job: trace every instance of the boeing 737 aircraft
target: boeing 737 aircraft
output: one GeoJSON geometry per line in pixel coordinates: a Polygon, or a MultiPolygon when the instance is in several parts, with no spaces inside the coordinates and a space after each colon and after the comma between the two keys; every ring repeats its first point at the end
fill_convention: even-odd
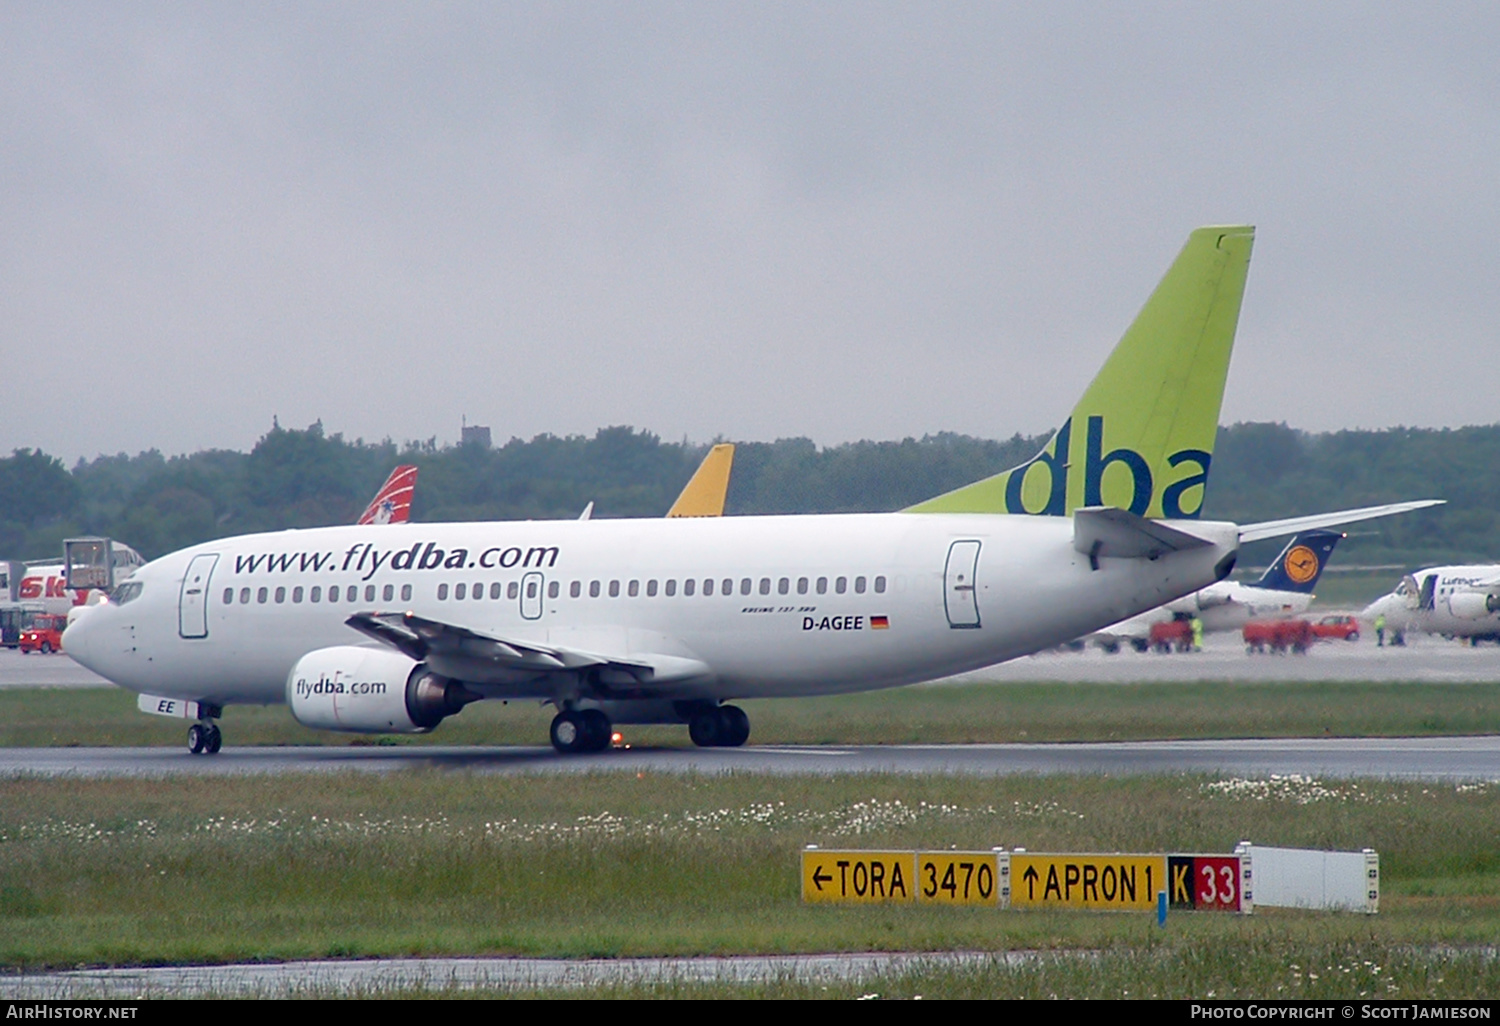
{"type": "Polygon", "coordinates": [[[1400,635],[1414,631],[1471,639],[1474,644],[1481,640],[1500,640],[1500,564],[1447,566],[1427,568],[1406,576],[1391,593],[1377,600],[1364,610],[1361,618],[1369,622],[1382,613],[1386,616],[1388,629],[1400,635]]]}
{"type": "Polygon", "coordinates": [[[1223,581],[1095,633],[1090,638],[1110,652],[1117,650],[1121,643],[1129,643],[1139,651],[1146,651],[1152,625],[1182,617],[1197,617],[1207,633],[1238,630],[1253,619],[1281,619],[1300,615],[1309,607],[1318,580],[1338,541],[1345,536],[1339,532],[1316,530],[1296,534],[1258,581],[1250,582],[1223,581]]]}
{"type": "Polygon", "coordinates": [[[1020,467],[899,513],[333,527],[237,537],[194,546],[147,564],[94,613],[70,627],[64,644],[79,662],[140,696],[142,710],[194,718],[188,743],[193,752],[216,750],[222,738],[214,722],[225,704],[288,702],[296,719],[312,727],[366,733],[428,731],[475,700],[531,698],[555,705],[550,740],[563,753],[605,748],[614,722],[685,722],[698,745],[742,745],[751,728],[735,698],[841,693],[897,686],[989,665],[1061,643],[1222,580],[1231,572],[1241,542],[1416,508],[1410,503],[1243,526],[1198,520],[1254,233],[1248,226],[1196,230],[1063,426],[1038,456],[1020,467]]]}

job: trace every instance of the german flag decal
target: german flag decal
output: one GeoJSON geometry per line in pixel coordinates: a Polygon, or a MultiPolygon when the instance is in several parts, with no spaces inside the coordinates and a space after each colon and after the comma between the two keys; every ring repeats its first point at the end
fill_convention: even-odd
{"type": "Polygon", "coordinates": [[[870,621],[870,628],[876,630],[883,630],[889,628],[888,616],[878,615],[880,616],[871,616],[870,621]]]}

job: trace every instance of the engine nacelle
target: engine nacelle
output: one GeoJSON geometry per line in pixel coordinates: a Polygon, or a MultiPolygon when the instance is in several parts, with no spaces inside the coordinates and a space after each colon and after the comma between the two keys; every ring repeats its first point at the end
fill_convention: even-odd
{"type": "Polygon", "coordinates": [[[1500,610],[1500,597],[1482,592],[1455,592],[1449,596],[1448,603],[1450,610],[1454,616],[1464,619],[1480,620],[1495,612],[1500,610]]]}
{"type": "Polygon", "coordinates": [[[309,652],[296,663],[287,679],[285,698],[295,719],[312,728],[363,733],[424,733],[481,696],[467,690],[460,683],[435,674],[425,665],[392,650],[353,646],[337,646],[309,652]]]}

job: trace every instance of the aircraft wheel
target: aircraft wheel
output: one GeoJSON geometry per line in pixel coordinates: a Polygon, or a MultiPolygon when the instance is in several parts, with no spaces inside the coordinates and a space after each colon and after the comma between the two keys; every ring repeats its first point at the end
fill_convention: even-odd
{"type": "Polygon", "coordinates": [[[713,747],[721,745],[725,724],[717,709],[707,709],[696,714],[689,720],[689,735],[694,744],[700,747],[713,747]]]}
{"type": "Polygon", "coordinates": [[[586,740],[582,751],[601,751],[608,748],[612,734],[612,725],[606,714],[597,709],[586,709],[578,714],[586,740]]]}
{"type": "Polygon", "coordinates": [[[215,724],[210,724],[207,729],[204,752],[211,755],[216,754],[221,750],[222,744],[222,734],[220,728],[215,724]]]}
{"type": "Polygon", "coordinates": [[[202,724],[195,723],[188,730],[188,748],[191,754],[198,755],[205,753],[207,745],[207,732],[202,724]]]}
{"type": "Polygon", "coordinates": [[[589,735],[583,719],[579,713],[569,710],[565,710],[553,718],[550,730],[550,738],[553,746],[559,753],[570,754],[587,750],[589,735]]]}
{"type": "Polygon", "coordinates": [[[718,744],[727,747],[740,747],[747,741],[750,733],[750,722],[746,713],[738,707],[727,705],[719,708],[721,733],[718,744]]]}

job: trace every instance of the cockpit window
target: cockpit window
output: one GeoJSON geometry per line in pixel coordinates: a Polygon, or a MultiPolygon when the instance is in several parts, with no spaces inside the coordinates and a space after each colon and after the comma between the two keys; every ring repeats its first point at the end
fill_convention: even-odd
{"type": "Polygon", "coordinates": [[[116,587],[110,594],[111,601],[117,605],[123,605],[135,599],[140,595],[142,588],[142,582],[127,582],[116,587]]]}

